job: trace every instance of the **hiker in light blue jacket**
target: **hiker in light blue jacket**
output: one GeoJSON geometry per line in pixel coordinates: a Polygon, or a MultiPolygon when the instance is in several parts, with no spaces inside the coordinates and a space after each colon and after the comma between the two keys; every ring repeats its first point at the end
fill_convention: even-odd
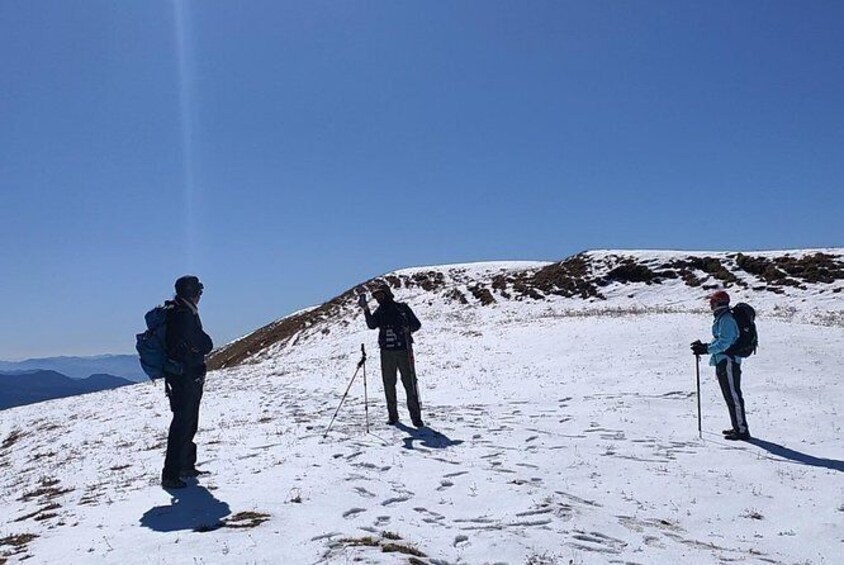
{"type": "Polygon", "coordinates": [[[744,440],[751,439],[746,419],[744,400],[741,390],[741,357],[727,354],[728,349],[739,339],[739,327],[730,310],[730,297],[726,291],[720,290],[707,297],[714,316],[712,328],[713,340],[709,343],[703,343],[699,340],[692,344],[692,352],[696,355],[710,354],[710,365],[716,367],[716,374],[731,418],[732,428],[723,431],[724,438],[730,440],[744,440]]]}

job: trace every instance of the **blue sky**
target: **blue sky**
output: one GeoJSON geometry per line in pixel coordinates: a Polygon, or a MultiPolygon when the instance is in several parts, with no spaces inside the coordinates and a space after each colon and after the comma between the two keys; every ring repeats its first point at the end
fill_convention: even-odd
{"type": "Polygon", "coordinates": [[[171,294],[175,277],[194,272],[207,284],[202,306],[205,326],[219,345],[299,308],[324,301],[359,282],[395,268],[455,262],[518,259],[555,260],[589,248],[658,248],[743,250],[844,245],[844,3],[828,1],[464,2],[99,1],[26,1],[0,2],[0,258],[1,358],[131,351],[145,311],[171,294]]]}

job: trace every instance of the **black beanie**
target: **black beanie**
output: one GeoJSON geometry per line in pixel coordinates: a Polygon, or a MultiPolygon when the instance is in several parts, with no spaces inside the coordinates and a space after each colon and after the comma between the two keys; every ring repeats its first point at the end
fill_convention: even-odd
{"type": "Polygon", "coordinates": [[[176,280],[175,285],[176,295],[183,298],[193,298],[201,294],[204,287],[197,277],[192,275],[185,275],[176,280]]]}

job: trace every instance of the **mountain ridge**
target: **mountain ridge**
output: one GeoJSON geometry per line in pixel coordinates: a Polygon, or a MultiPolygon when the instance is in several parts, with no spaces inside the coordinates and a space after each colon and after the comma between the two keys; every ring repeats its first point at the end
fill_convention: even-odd
{"type": "Polygon", "coordinates": [[[760,312],[769,312],[778,316],[799,314],[805,322],[837,325],[844,320],[841,304],[844,299],[844,248],[814,248],[799,250],[745,252],[698,252],[663,250],[601,250],[585,251],[556,262],[533,262],[525,261],[470,263],[400,269],[363,282],[320,305],[281,318],[214,351],[209,358],[209,367],[216,369],[237,366],[280,343],[296,345],[319,325],[322,332],[332,331],[327,322],[342,318],[346,323],[356,310],[356,296],[362,290],[370,291],[376,284],[387,283],[399,294],[411,294],[410,299],[422,303],[425,297],[448,301],[458,307],[487,307],[509,302],[529,301],[555,303],[566,301],[566,308],[577,310],[598,305],[632,307],[622,296],[632,289],[641,296],[639,307],[644,310],[672,308],[676,311],[700,311],[704,305],[701,300],[707,292],[717,288],[752,294],[760,312]],[[683,307],[648,299],[648,288],[679,284],[686,290],[683,307]],[[810,296],[819,307],[813,312],[792,303],[810,296]],[[834,296],[838,300],[824,300],[834,296]]]}

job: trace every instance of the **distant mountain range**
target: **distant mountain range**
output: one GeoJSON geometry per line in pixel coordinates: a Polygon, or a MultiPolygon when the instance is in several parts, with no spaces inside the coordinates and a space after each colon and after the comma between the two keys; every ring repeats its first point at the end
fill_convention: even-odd
{"type": "Polygon", "coordinates": [[[107,374],[94,374],[82,379],[74,379],[52,370],[34,370],[35,371],[0,372],[0,410],[12,407],[25,405],[52,399],[67,397],[110,389],[133,384],[130,380],[107,374]]]}
{"type": "Polygon", "coordinates": [[[112,375],[136,382],[146,381],[146,375],[142,372],[137,355],[100,355],[85,357],[72,357],[66,356],[30,359],[19,361],[0,361],[0,372],[5,373],[27,371],[53,371],[74,379],[83,379],[92,375],[103,374],[112,375]]]}

